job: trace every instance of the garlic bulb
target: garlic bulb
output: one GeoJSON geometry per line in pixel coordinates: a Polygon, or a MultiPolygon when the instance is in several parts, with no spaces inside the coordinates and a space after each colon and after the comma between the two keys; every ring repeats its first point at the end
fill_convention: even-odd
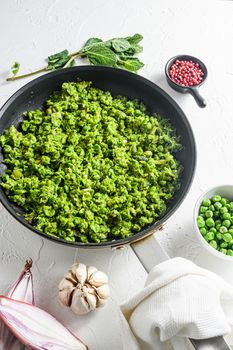
{"type": "Polygon", "coordinates": [[[80,315],[85,314],[97,308],[104,306],[109,296],[108,278],[106,274],[98,270],[92,266],[87,266],[83,264],[79,263],[72,266],[71,270],[67,272],[62,280],[59,285],[59,298],[62,304],[68,307],[70,307],[73,312],[80,315]]]}

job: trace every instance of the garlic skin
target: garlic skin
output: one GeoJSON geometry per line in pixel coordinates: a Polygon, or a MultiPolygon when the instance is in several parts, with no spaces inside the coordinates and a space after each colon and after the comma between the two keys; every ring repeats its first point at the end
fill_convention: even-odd
{"type": "Polygon", "coordinates": [[[103,272],[98,270],[92,266],[87,266],[83,264],[79,263],[72,266],[70,270],[66,273],[59,285],[59,299],[63,305],[69,307],[75,313],[81,315],[86,314],[89,312],[105,305],[110,294],[107,275],[103,272]]]}

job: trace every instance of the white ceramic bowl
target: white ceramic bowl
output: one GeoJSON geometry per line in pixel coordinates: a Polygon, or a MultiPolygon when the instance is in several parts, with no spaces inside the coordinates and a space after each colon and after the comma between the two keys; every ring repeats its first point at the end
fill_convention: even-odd
{"type": "Polygon", "coordinates": [[[199,209],[201,204],[204,199],[208,199],[214,196],[215,195],[219,195],[223,197],[227,198],[233,201],[233,185],[222,185],[210,189],[203,193],[199,198],[196,203],[194,210],[194,231],[202,246],[206,249],[212,254],[216,256],[225,260],[229,260],[233,261],[233,256],[229,256],[222,253],[213,248],[204,238],[200,232],[198,227],[197,224],[197,217],[199,214],[199,209]]]}

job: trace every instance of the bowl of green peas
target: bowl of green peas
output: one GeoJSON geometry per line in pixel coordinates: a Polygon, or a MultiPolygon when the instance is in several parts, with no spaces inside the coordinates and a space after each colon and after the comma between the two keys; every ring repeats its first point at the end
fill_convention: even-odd
{"type": "Polygon", "coordinates": [[[223,185],[221,186],[215,187],[202,194],[198,200],[195,207],[194,212],[195,231],[200,241],[211,253],[227,260],[232,259],[233,262],[233,185],[223,185]]]}

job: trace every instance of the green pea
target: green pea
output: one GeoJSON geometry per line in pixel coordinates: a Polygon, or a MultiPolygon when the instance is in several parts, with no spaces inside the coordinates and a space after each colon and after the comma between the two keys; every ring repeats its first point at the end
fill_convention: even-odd
{"type": "Polygon", "coordinates": [[[202,216],[200,214],[197,218],[197,220],[203,221],[204,220],[202,216]]]}
{"type": "Polygon", "coordinates": [[[202,205],[206,207],[208,207],[212,204],[211,203],[210,199],[205,199],[202,201],[202,205]]]}
{"type": "Polygon", "coordinates": [[[225,207],[229,210],[230,209],[230,205],[228,204],[226,204],[225,207]]]}
{"type": "Polygon", "coordinates": [[[220,202],[224,207],[227,203],[227,202],[226,198],[222,198],[220,202]]]}
{"type": "Polygon", "coordinates": [[[205,236],[205,238],[209,241],[213,240],[215,236],[216,235],[212,232],[208,232],[205,236]]]}
{"type": "Polygon", "coordinates": [[[200,208],[200,213],[205,213],[208,209],[208,207],[202,206],[200,208]]]}
{"type": "Polygon", "coordinates": [[[209,210],[214,211],[215,210],[214,205],[210,205],[209,208],[209,210]]]}
{"type": "Polygon", "coordinates": [[[220,212],[223,214],[228,212],[228,210],[225,206],[221,208],[220,207],[220,212]]]}
{"type": "Polygon", "coordinates": [[[207,231],[205,227],[201,227],[200,230],[201,234],[204,235],[208,232],[207,231]]]}
{"type": "Polygon", "coordinates": [[[226,248],[228,245],[228,243],[226,242],[224,242],[220,244],[221,249],[222,248],[226,248]]]}
{"type": "Polygon", "coordinates": [[[223,219],[226,220],[230,220],[231,218],[231,214],[229,213],[224,213],[223,215],[223,219]]]}
{"type": "Polygon", "coordinates": [[[212,218],[208,218],[206,221],[206,225],[209,227],[211,227],[215,226],[215,223],[213,219],[212,218]]]}
{"type": "Polygon", "coordinates": [[[212,201],[214,202],[218,202],[221,201],[221,196],[217,195],[216,195],[212,197],[212,201]]]}
{"type": "Polygon", "coordinates": [[[206,218],[210,218],[213,217],[213,212],[211,210],[207,210],[205,213],[206,218]]]}
{"type": "Polygon", "coordinates": [[[221,226],[219,229],[219,232],[223,234],[227,232],[228,231],[226,227],[225,226],[221,226]]]}
{"type": "Polygon", "coordinates": [[[214,205],[215,209],[219,210],[222,206],[222,203],[220,202],[216,202],[214,205]]]}
{"type": "Polygon", "coordinates": [[[205,226],[205,222],[201,220],[197,220],[197,224],[199,228],[201,228],[205,226]]]}
{"type": "Polygon", "coordinates": [[[213,216],[216,218],[218,218],[220,214],[220,212],[218,211],[214,211],[213,216]]]}
{"type": "Polygon", "coordinates": [[[222,234],[219,232],[217,232],[216,237],[218,240],[222,240],[222,234]]]}
{"type": "Polygon", "coordinates": [[[221,226],[221,223],[220,223],[216,225],[216,229],[219,230],[221,226]]]}
{"type": "Polygon", "coordinates": [[[229,220],[224,220],[222,223],[222,225],[228,228],[231,226],[231,221],[229,220]]]}
{"type": "Polygon", "coordinates": [[[215,220],[215,225],[221,224],[221,220],[215,220]]]}
{"type": "Polygon", "coordinates": [[[217,242],[214,240],[212,240],[208,243],[215,249],[217,249],[217,242]]]}
{"type": "Polygon", "coordinates": [[[208,231],[213,232],[216,234],[217,232],[216,228],[214,227],[213,227],[208,231]]]}
{"type": "Polygon", "coordinates": [[[233,250],[232,249],[228,249],[227,251],[227,255],[232,256],[233,256],[233,250]]]}
{"type": "Polygon", "coordinates": [[[231,228],[227,231],[233,236],[233,229],[231,228]]]}
{"type": "Polygon", "coordinates": [[[233,243],[233,239],[231,239],[231,242],[230,240],[229,245],[231,245],[232,247],[233,243]]]}
{"type": "Polygon", "coordinates": [[[224,254],[227,254],[227,250],[223,248],[222,247],[219,251],[224,254]]]}
{"type": "Polygon", "coordinates": [[[231,202],[229,203],[230,207],[230,211],[233,212],[233,202],[231,202]]]}
{"type": "Polygon", "coordinates": [[[222,234],[224,235],[222,236],[224,241],[228,243],[229,242],[233,239],[232,238],[231,234],[227,233],[224,233],[226,234],[222,234]]]}

